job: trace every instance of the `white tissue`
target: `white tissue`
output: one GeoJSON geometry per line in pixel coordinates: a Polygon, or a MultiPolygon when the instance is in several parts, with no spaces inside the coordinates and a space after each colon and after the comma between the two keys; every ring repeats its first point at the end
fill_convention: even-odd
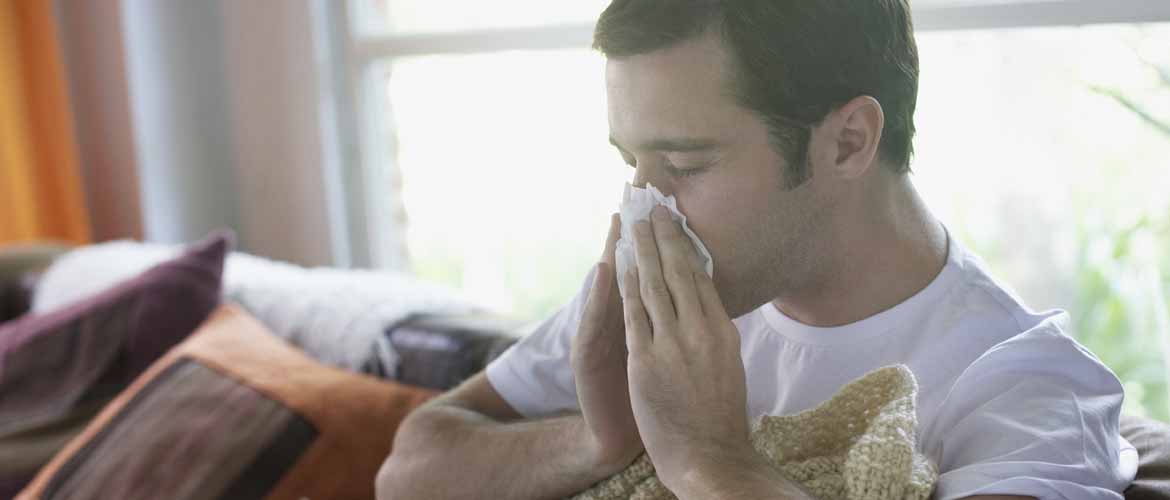
{"type": "Polygon", "coordinates": [[[627,270],[637,266],[634,244],[633,226],[636,221],[649,220],[652,209],[659,204],[668,208],[674,220],[680,223],[685,234],[690,237],[698,254],[700,267],[705,268],[707,275],[713,277],[713,261],[706,247],[693,231],[687,225],[687,218],[678,209],[674,195],[667,197],[649,183],[645,189],[638,188],[627,183],[623,195],[623,200],[620,206],[621,230],[621,237],[616,244],[616,262],[617,280],[621,296],[625,297],[624,283],[627,270]]]}

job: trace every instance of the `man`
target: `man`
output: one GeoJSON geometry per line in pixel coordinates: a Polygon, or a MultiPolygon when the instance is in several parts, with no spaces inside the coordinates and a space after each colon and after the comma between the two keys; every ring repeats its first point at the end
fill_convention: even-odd
{"type": "Polygon", "coordinates": [[[849,381],[881,366],[904,362],[919,381],[917,445],[941,471],[935,498],[1116,498],[1133,476],[1133,451],[1117,434],[1123,387],[1108,369],[1062,332],[1063,313],[1034,313],[989,275],[978,259],[953,240],[920,200],[908,175],[919,69],[907,0],[614,0],[598,21],[594,45],[608,57],[606,72],[611,142],[635,170],[634,183],[670,194],[714,259],[714,279],[692,264],[693,249],[676,224],[660,214],[635,227],[636,273],[614,276],[615,219],[601,260],[575,299],[472,380],[420,409],[404,422],[378,480],[379,498],[555,498],[571,495],[623,469],[645,450],[664,484],[682,499],[757,498],[802,499],[810,496],[775,472],[748,446],[748,422],[764,415],[792,414],[818,405],[849,381]],[[618,297],[616,279],[626,279],[626,297],[618,297]]]}

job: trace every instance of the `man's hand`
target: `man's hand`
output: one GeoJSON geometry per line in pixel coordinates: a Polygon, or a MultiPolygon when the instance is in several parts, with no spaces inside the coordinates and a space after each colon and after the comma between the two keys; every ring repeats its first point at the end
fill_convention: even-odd
{"type": "Polygon", "coordinates": [[[611,474],[623,469],[642,453],[643,448],[631,408],[626,364],[627,356],[621,301],[615,283],[615,247],[620,235],[620,218],[614,213],[600,264],[596,268],[595,276],[572,349],[571,360],[579,402],[586,428],[584,439],[598,469],[611,474]]]}
{"type": "Polygon", "coordinates": [[[634,226],[637,268],[626,275],[624,305],[626,338],[629,352],[628,373],[632,407],[640,435],[663,483],[677,494],[690,481],[702,476],[719,464],[760,462],[750,444],[746,407],[746,387],[739,333],[726,312],[710,277],[696,265],[692,243],[660,205],[652,213],[652,223],[640,222],[634,226]]]}

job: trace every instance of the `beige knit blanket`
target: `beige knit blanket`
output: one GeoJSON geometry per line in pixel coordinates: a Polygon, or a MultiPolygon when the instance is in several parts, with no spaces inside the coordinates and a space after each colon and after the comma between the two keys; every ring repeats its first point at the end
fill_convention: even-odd
{"type": "MultiPolygon", "coordinates": [[[[903,364],[878,369],[844,386],[828,401],[815,408],[790,416],[764,416],[754,427],[750,437],[754,448],[788,479],[799,484],[818,499],[883,500],[920,500],[928,498],[937,479],[937,473],[932,464],[915,449],[917,383],[911,371],[903,364]]],[[[643,454],[627,469],[574,496],[572,500],[672,500],[677,498],[661,484],[647,455],[643,454]]]]}

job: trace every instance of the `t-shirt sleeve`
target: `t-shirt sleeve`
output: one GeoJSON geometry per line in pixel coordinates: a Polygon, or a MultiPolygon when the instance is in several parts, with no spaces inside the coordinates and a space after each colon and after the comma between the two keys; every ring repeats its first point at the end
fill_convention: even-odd
{"type": "Polygon", "coordinates": [[[999,344],[977,359],[956,381],[934,419],[922,433],[923,449],[937,464],[940,474],[934,497],[939,500],[959,499],[975,495],[1019,495],[1047,499],[1123,499],[1121,493],[1134,477],[1123,461],[1123,454],[1133,450],[1119,435],[1119,416],[1124,390],[1114,374],[1084,348],[1062,333],[1058,325],[1048,322],[999,344]]]}
{"type": "Polygon", "coordinates": [[[570,360],[572,340],[576,334],[596,269],[586,276],[585,283],[569,303],[489,364],[486,369],[487,378],[497,393],[524,417],[534,418],[567,411],[576,411],[579,407],[570,360]]]}

